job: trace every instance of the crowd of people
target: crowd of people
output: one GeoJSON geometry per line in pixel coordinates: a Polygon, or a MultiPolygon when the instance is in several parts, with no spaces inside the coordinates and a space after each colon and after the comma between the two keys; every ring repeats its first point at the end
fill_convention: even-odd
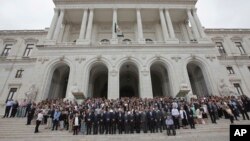
{"type": "Polygon", "coordinates": [[[238,97],[233,96],[221,97],[217,96],[201,97],[195,99],[191,99],[189,102],[184,99],[179,98],[165,97],[147,98],[143,99],[134,97],[130,98],[126,97],[113,100],[102,98],[87,98],[81,104],[73,101],[58,99],[46,100],[36,103],[25,100],[19,103],[18,101],[8,100],[6,104],[6,108],[4,117],[27,117],[27,125],[30,125],[32,120],[36,118],[36,124],[35,133],[39,132],[38,128],[41,123],[45,124],[47,130],[67,130],[75,135],[79,134],[84,134],[88,135],[93,134],[130,134],[143,132],[144,133],[149,133],[162,132],[167,129],[168,136],[170,134],[170,130],[172,130],[175,136],[175,130],[181,127],[185,129],[188,128],[195,129],[195,124],[206,124],[209,118],[211,119],[211,123],[216,124],[219,118],[223,118],[230,119],[231,123],[234,123],[234,120],[239,120],[239,116],[244,120],[249,120],[248,111],[250,111],[250,100],[247,96],[243,95],[238,97]]]}

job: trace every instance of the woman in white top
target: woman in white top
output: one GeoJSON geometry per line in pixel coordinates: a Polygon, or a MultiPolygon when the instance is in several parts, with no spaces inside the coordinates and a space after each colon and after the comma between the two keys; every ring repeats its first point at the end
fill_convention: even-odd
{"type": "Polygon", "coordinates": [[[43,115],[42,110],[39,110],[38,113],[36,123],[35,132],[33,133],[37,133],[40,131],[38,130],[40,123],[41,125],[41,123],[43,119],[43,115]]]}
{"type": "Polygon", "coordinates": [[[80,125],[80,120],[79,115],[77,112],[75,116],[73,119],[73,135],[77,135],[78,134],[78,130],[80,125]]]}

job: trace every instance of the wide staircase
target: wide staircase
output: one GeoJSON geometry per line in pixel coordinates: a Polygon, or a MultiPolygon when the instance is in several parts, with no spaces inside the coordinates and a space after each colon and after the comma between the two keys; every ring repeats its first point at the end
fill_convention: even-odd
{"type": "MultiPolygon", "coordinates": [[[[163,133],[152,133],[143,134],[145,133],[135,134],[127,134],[117,135],[119,134],[111,135],[80,135],[74,136],[67,131],[52,131],[48,129],[45,129],[45,125],[41,125],[39,128],[40,132],[36,134],[34,133],[35,125],[34,120],[32,125],[25,125],[26,121],[26,118],[0,118],[0,141],[4,140],[8,141],[15,140],[27,141],[40,140],[48,140],[46,141],[55,140],[61,141],[63,140],[86,141],[93,141],[97,140],[104,141],[114,140],[125,141],[134,141],[132,140],[138,141],[143,140],[141,141],[150,140],[165,140],[167,137],[170,140],[183,139],[188,140],[188,137],[195,138],[203,135],[208,137],[213,134],[220,136],[221,135],[229,137],[229,128],[230,122],[229,120],[221,119],[217,121],[217,124],[212,124],[208,118],[208,123],[204,125],[196,125],[196,129],[183,129],[177,130],[177,135],[174,137],[168,137],[165,130],[163,133]]],[[[241,120],[239,121],[235,121],[235,124],[250,124],[250,120],[241,120]]]]}

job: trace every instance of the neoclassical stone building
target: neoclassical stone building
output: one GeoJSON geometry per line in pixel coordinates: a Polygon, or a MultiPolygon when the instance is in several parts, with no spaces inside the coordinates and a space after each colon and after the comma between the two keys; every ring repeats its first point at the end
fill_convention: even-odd
{"type": "Polygon", "coordinates": [[[26,98],[30,90],[38,93],[32,98],[37,101],[49,98],[63,98],[74,99],[74,93],[81,94],[85,97],[105,97],[112,99],[127,96],[135,96],[145,98],[151,98],[157,96],[175,96],[184,89],[190,90],[188,95],[216,95],[245,94],[250,96],[250,29],[204,29],[198,17],[195,5],[198,0],[54,0],[55,5],[54,14],[50,27],[43,30],[0,30],[0,100],[2,105],[9,98],[20,100],[26,98]]]}

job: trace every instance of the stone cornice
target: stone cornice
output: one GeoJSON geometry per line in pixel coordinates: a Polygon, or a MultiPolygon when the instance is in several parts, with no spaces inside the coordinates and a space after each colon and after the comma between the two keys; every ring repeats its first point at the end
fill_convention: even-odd
{"type": "Polygon", "coordinates": [[[86,46],[80,45],[62,45],[64,44],[56,45],[38,45],[36,46],[40,49],[45,48],[52,48],[56,49],[65,48],[74,48],[78,49],[89,48],[118,48],[116,49],[123,48],[157,48],[155,47],[164,48],[169,48],[167,47],[174,48],[185,48],[189,47],[194,48],[213,48],[214,46],[214,44],[213,43],[209,43],[205,44],[193,43],[195,44],[133,44],[129,45],[125,44],[109,45],[84,45],[86,46]]]}
{"type": "Polygon", "coordinates": [[[211,29],[213,28],[207,28],[209,29],[205,29],[205,32],[208,34],[250,34],[250,29],[242,29],[238,28],[240,29],[232,28],[225,29],[221,28],[215,28],[211,29]]]}
{"type": "Polygon", "coordinates": [[[46,30],[0,30],[0,36],[5,35],[9,36],[10,35],[47,35],[48,31],[46,30]]]}
{"type": "Polygon", "coordinates": [[[246,55],[236,56],[218,56],[218,59],[221,60],[227,60],[225,61],[232,60],[249,60],[250,59],[250,55],[249,57],[246,53],[246,55]]]}
{"type": "Polygon", "coordinates": [[[59,5],[72,4],[190,4],[194,5],[196,4],[198,0],[53,0],[55,5],[59,5]]]}
{"type": "Polygon", "coordinates": [[[37,58],[29,58],[15,59],[7,59],[3,57],[0,57],[0,63],[27,63],[36,62],[37,58]]]}

